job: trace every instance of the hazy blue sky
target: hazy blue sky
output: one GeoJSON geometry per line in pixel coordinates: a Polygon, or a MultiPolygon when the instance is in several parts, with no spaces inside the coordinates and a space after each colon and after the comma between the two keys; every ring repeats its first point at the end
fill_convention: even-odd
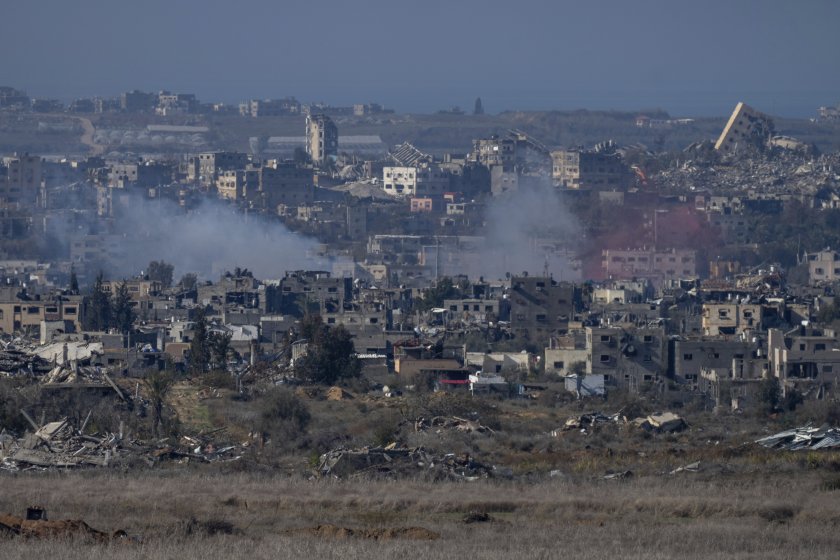
{"type": "Polygon", "coordinates": [[[480,94],[489,113],[507,109],[640,108],[662,107],[678,115],[723,115],[740,99],[772,114],[810,116],[819,105],[840,103],[840,0],[575,0],[424,0],[225,0],[76,0],[24,0],[0,4],[0,83],[24,88],[32,95],[66,98],[115,94],[133,88],[197,93],[201,100],[235,102],[250,98],[294,96],[304,102],[320,100],[340,105],[375,100],[402,111],[432,111],[455,104],[469,109],[480,94]]]}

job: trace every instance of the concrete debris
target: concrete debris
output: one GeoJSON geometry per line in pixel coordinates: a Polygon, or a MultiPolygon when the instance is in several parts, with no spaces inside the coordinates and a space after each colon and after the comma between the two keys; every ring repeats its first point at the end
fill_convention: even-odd
{"type": "Polygon", "coordinates": [[[654,176],[653,180],[660,188],[671,189],[675,192],[698,191],[721,192],[746,195],[752,194],[759,199],[763,195],[778,195],[795,194],[822,197],[827,193],[840,193],[840,153],[826,154],[815,157],[787,150],[770,157],[739,157],[720,165],[711,165],[703,161],[685,161],[673,168],[664,170],[654,176]]]}
{"type": "Polygon", "coordinates": [[[791,451],[804,449],[813,450],[840,447],[840,429],[826,426],[816,428],[807,426],[784,431],[758,440],[754,442],[768,448],[791,451]]]}
{"type": "Polygon", "coordinates": [[[95,356],[101,356],[103,353],[103,346],[101,342],[91,342],[83,341],[81,342],[58,342],[42,346],[35,349],[33,353],[41,359],[60,365],[67,365],[72,362],[78,362],[89,361],[95,356]]]}
{"type": "Polygon", "coordinates": [[[644,418],[637,418],[630,423],[637,427],[650,431],[658,433],[668,433],[681,431],[687,427],[687,423],[679,416],[670,412],[655,413],[644,418]]]}
{"type": "Polygon", "coordinates": [[[471,481],[503,475],[495,467],[479,463],[469,456],[458,457],[454,454],[434,455],[421,448],[387,448],[375,447],[358,449],[336,449],[321,455],[317,469],[318,475],[322,477],[342,478],[364,476],[403,476],[419,474],[431,475],[435,480],[458,480],[471,481]]]}
{"type": "Polygon", "coordinates": [[[3,438],[0,448],[0,469],[14,471],[36,469],[95,467],[107,467],[122,464],[133,459],[142,460],[151,465],[166,459],[181,461],[216,462],[237,460],[241,458],[244,445],[219,445],[209,438],[210,434],[198,436],[182,436],[177,445],[166,445],[166,441],[144,442],[127,438],[123,434],[85,435],[82,429],[75,429],[66,418],[48,423],[19,439],[3,438]]]}
{"type": "Polygon", "coordinates": [[[584,430],[607,424],[622,424],[626,422],[626,418],[619,413],[611,415],[606,415],[600,412],[592,412],[569,418],[561,429],[552,431],[552,436],[558,436],[562,431],[577,430],[584,430]]]}
{"type": "Polygon", "coordinates": [[[669,472],[669,474],[672,475],[684,472],[690,472],[694,473],[700,471],[700,461],[694,462],[677,468],[669,472]]]}
{"type": "Polygon", "coordinates": [[[415,432],[424,431],[431,428],[439,428],[436,430],[439,434],[445,429],[453,429],[459,431],[471,433],[481,433],[494,434],[495,432],[490,428],[479,423],[479,422],[453,416],[450,417],[438,416],[428,420],[422,417],[417,419],[414,424],[415,432]]]}
{"type": "Polygon", "coordinates": [[[13,377],[42,375],[52,369],[52,364],[48,361],[28,352],[21,350],[9,345],[4,350],[0,350],[0,376],[13,377]]]}
{"type": "Polygon", "coordinates": [[[604,480],[626,480],[632,478],[635,474],[629,470],[624,470],[626,471],[621,471],[613,473],[609,473],[601,478],[604,480]]]}
{"type": "Polygon", "coordinates": [[[77,383],[83,382],[107,384],[103,372],[103,368],[96,366],[79,366],[74,364],[72,365],[58,365],[53,368],[39,380],[42,385],[56,384],[77,383]]]}

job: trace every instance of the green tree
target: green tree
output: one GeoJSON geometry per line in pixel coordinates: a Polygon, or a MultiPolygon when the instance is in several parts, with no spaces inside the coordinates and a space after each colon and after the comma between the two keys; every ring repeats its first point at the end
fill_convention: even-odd
{"type": "Polygon", "coordinates": [[[148,266],[147,271],[147,275],[150,280],[160,282],[163,287],[167,288],[172,285],[174,269],[174,265],[165,262],[162,260],[160,261],[151,261],[148,266]]]}
{"type": "Polygon", "coordinates": [[[120,332],[125,334],[131,331],[136,317],[132,304],[130,295],[127,284],[124,280],[116,289],[113,297],[112,308],[112,314],[113,326],[120,332]]]}
{"type": "Polygon", "coordinates": [[[758,395],[759,402],[762,403],[764,411],[771,414],[777,411],[782,400],[781,389],[778,378],[771,376],[764,379],[761,383],[758,395]]]}
{"type": "Polygon", "coordinates": [[[207,370],[211,360],[210,342],[209,338],[206,318],[204,310],[200,309],[197,314],[193,329],[193,336],[190,343],[189,356],[189,366],[192,373],[197,374],[203,373],[207,370]]]}
{"type": "Polygon", "coordinates": [[[796,408],[804,402],[804,397],[796,388],[792,388],[786,392],[784,402],[785,408],[789,411],[795,411],[796,408]]]}
{"type": "Polygon", "coordinates": [[[216,369],[225,369],[228,357],[232,350],[231,343],[232,333],[227,333],[215,332],[210,335],[209,340],[211,359],[211,368],[216,369]]]}
{"type": "Polygon", "coordinates": [[[361,372],[361,363],[357,357],[351,335],[343,326],[331,328],[322,324],[313,330],[314,334],[310,339],[306,354],[295,363],[295,372],[298,377],[315,383],[332,384],[340,380],[358,377],[361,372]]]}
{"type": "Polygon", "coordinates": [[[153,430],[155,437],[159,437],[160,426],[164,417],[163,411],[165,400],[175,383],[175,378],[171,371],[167,370],[151,370],[147,374],[143,381],[151,407],[153,426],[153,430]]]}
{"type": "Polygon", "coordinates": [[[90,331],[103,331],[108,329],[112,323],[112,314],[110,297],[108,292],[104,287],[104,280],[103,273],[100,271],[96,278],[87,306],[84,322],[84,329],[90,331]]]}

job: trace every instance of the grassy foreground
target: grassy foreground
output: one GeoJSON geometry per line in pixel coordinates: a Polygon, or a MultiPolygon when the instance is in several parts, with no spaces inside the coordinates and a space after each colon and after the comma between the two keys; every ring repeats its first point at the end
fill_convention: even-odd
{"type": "Polygon", "coordinates": [[[820,473],[704,478],[695,475],[646,477],[625,481],[580,481],[434,483],[411,481],[318,481],[250,473],[218,474],[187,470],[126,475],[113,473],[27,474],[0,477],[0,512],[19,514],[30,504],[45,505],[52,519],[82,519],[94,528],[109,532],[123,528],[139,542],[102,545],[72,540],[42,541],[0,537],[0,558],[53,558],[82,559],[99,556],[122,559],[174,558],[211,560],[225,558],[392,558],[400,556],[431,559],[471,556],[478,558],[835,558],[840,545],[840,494],[820,473]],[[421,527],[441,535],[434,540],[338,538],[288,530],[328,524],[355,529],[421,527]],[[489,513],[491,521],[467,524],[463,518],[470,512],[489,513]]]}

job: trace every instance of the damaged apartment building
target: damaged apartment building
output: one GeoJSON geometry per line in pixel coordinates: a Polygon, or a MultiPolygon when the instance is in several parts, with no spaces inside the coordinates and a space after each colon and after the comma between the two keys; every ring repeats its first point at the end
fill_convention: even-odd
{"type": "Polygon", "coordinates": [[[550,277],[517,276],[511,278],[508,302],[510,309],[510,328],[518,336],[535,341],[547,341],[552,334],[568,331],[570,321],[575,321],[582,304],[580,287],[570,283],[560,283],[550,277]]]}
{"type": "Polygon", "coordinates": [[[279,162],[275,160],[270,160],[263,165],[248,165],[244,169],[226,170],[219,173],[216,182],[216,187],[220,198],[233,201],[250,208],[267,209],[273,213],[284,214],[291,208],[310,206],[314,200],[314,175],[312,169],[292,162],[279,162]]]}
{"type": "Polygon", "coordinates": [[[555,186],[568,189],[610,191],[625,190],[633,178],[632,172],[616,149],[616,145],[612,142],[605,142],[588,151],[582,148],[556,150],[551,152],[552,170],[551,176],[555,186]]]}
{"type": "Polygon", "coordinates": [[[635,248],[633,249],[603,249],[602,254],[602,270],[605,278],[621,280],[646,279],[656,286],[677,282],[684,279],[692,279],[697,278],[696,250],[687,249],[675,249],[635,248]]]}
{"type": "Polygon", "coordinates": [[[625,389],[637,392],[661,384],[666,376],[668,364],[668,341],[664,328],[651,324],[639,324],[625,323],[606,326],[583,326],[579,322],[565,335],[552,337],[549,346],[544,349],[545,371],[562,377],[575,376],[585,376],[600,386],[625,389]]]}
{"type": "Polygon", "coordinates": [[[489,174],[489,191],[494,196],[510,195],[520,190],[537,187],[543,183],[544,178],[551,166],[551,158],[549,150],[539,142],[522,131],[510,130],[506,136],[493,135],[488,138],[476,139],[473,144],[473,150],[467,155],[466,162],[483,167],[489,174]]]}

